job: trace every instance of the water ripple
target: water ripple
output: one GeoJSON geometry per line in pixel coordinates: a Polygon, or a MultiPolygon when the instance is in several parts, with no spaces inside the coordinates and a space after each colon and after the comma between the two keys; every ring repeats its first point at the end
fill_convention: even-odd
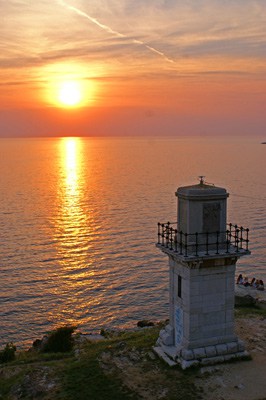
{"type": "Polygon", "coordinates": [[[88,139],[17,140],[3,142],[0,149],[1,191],[0,200],[1,258],[1,320],[0,345],[12,340],[17,344],[29,344],[30,340],[40,336],[57,325],[70,323],[92,332],[102,327],[131,326],[142,318],[166,319],[168,315],[168,259],[155,248],[158,221],[176,220],[176,198],[174,194],[176,187],[194,182],[199,173],[203,170],[210,181],[227,188],[232,194],[229,199],[228,219],[250,228],[252,256],[240,259],[237,271],[266,278],[265,265],[265,207],[262,201],[266,196],[264,165],[264,154],[255,141],[246,146],[243,141],[222,141],[182,139],[170,140],[161,139],[104,140],[88,139]]]}

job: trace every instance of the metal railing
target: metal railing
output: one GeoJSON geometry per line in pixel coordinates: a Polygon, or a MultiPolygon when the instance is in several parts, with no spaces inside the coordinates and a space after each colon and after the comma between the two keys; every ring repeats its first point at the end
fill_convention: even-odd
{"type": "Polygon", "coordinates": [[[158,245],[177,253],[185,257],[193,256],[195,257],[202,256],[237,253],[248,254],[249,252],[249,229],[247,228],[240,227],[231,223],[227,224],[228,229],[226,231],[204,232],[186,233],[179,230],[176,223],[168,222],[164,224],[158,223],[158,245]]]}

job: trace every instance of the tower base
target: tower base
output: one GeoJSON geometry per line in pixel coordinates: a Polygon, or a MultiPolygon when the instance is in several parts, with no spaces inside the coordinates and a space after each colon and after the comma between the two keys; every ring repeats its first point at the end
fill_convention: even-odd
{"type": "Polygon", "coordinates": [[[220,363],[227,362],[231,360],[245,358],[249,356],[249,354],[245,349],[244,342],[235,337],[235,340],[222,343],[218,343],[213,345],[193,348],[187,348],[184,346],[176,346],[168,344],[165,344],[165,341],[169,343],[170,339],[171,326],[168,325],[161,331],[155,347],[153,349],[156,354],[171,366],[179,364],[184,370],[193,366],[201,366],[212,365],[220,363]]]}

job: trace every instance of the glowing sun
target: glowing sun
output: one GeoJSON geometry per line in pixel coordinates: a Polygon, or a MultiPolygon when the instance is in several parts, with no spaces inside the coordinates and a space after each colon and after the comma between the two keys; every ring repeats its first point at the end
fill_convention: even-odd
{"type": "Polygon", "coordinates": [[[93,68],[89,69],[87,63],[86,65],[73,63],[54,63],[44,66],[43,75],[43,80],[40,86],[42,93],[41,95],[46,104],[65,109],[76,109],[94,105],[95,104],[98,91],[98,83],[93,75],[93,68]]]}
{"type": "Polygon", "coordinates": [[[58,102],[64,106],[71,107],[75,107],[80,105],[83,99],[82,98],[82,90],[79,82],[75,81],[64,81],[59,85],[58,94],[58,102]]]}

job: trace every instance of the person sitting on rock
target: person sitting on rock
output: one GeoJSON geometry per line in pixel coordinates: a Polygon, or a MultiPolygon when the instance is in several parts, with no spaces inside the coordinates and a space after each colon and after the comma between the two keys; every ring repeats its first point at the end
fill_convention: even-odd
{"type": "Polygon", "coordinates": [[[243,284],[245,287],[250,286],[250,283],[248,281],[248,277],[245,277],[244,280],[243,284]]]}
{"type": "Polygon", "coordinates": [[[256,279],[254,276],[251,281],[250,286],[255,287],[256,287],[256,279]]]}
{"type": "Polygon", "coordinates": [[[263,280],[259,280],[259,284],[257,288],[257,290],[259,290],[263,291],[264,289],[264,285],[263,280]]]}
{"type": "Polygon", "coordinates": [[[242,274],[239,274],[239,275],[236,282],[238,284],[243,284],[244,282],[244,280],[242,274]]]}

